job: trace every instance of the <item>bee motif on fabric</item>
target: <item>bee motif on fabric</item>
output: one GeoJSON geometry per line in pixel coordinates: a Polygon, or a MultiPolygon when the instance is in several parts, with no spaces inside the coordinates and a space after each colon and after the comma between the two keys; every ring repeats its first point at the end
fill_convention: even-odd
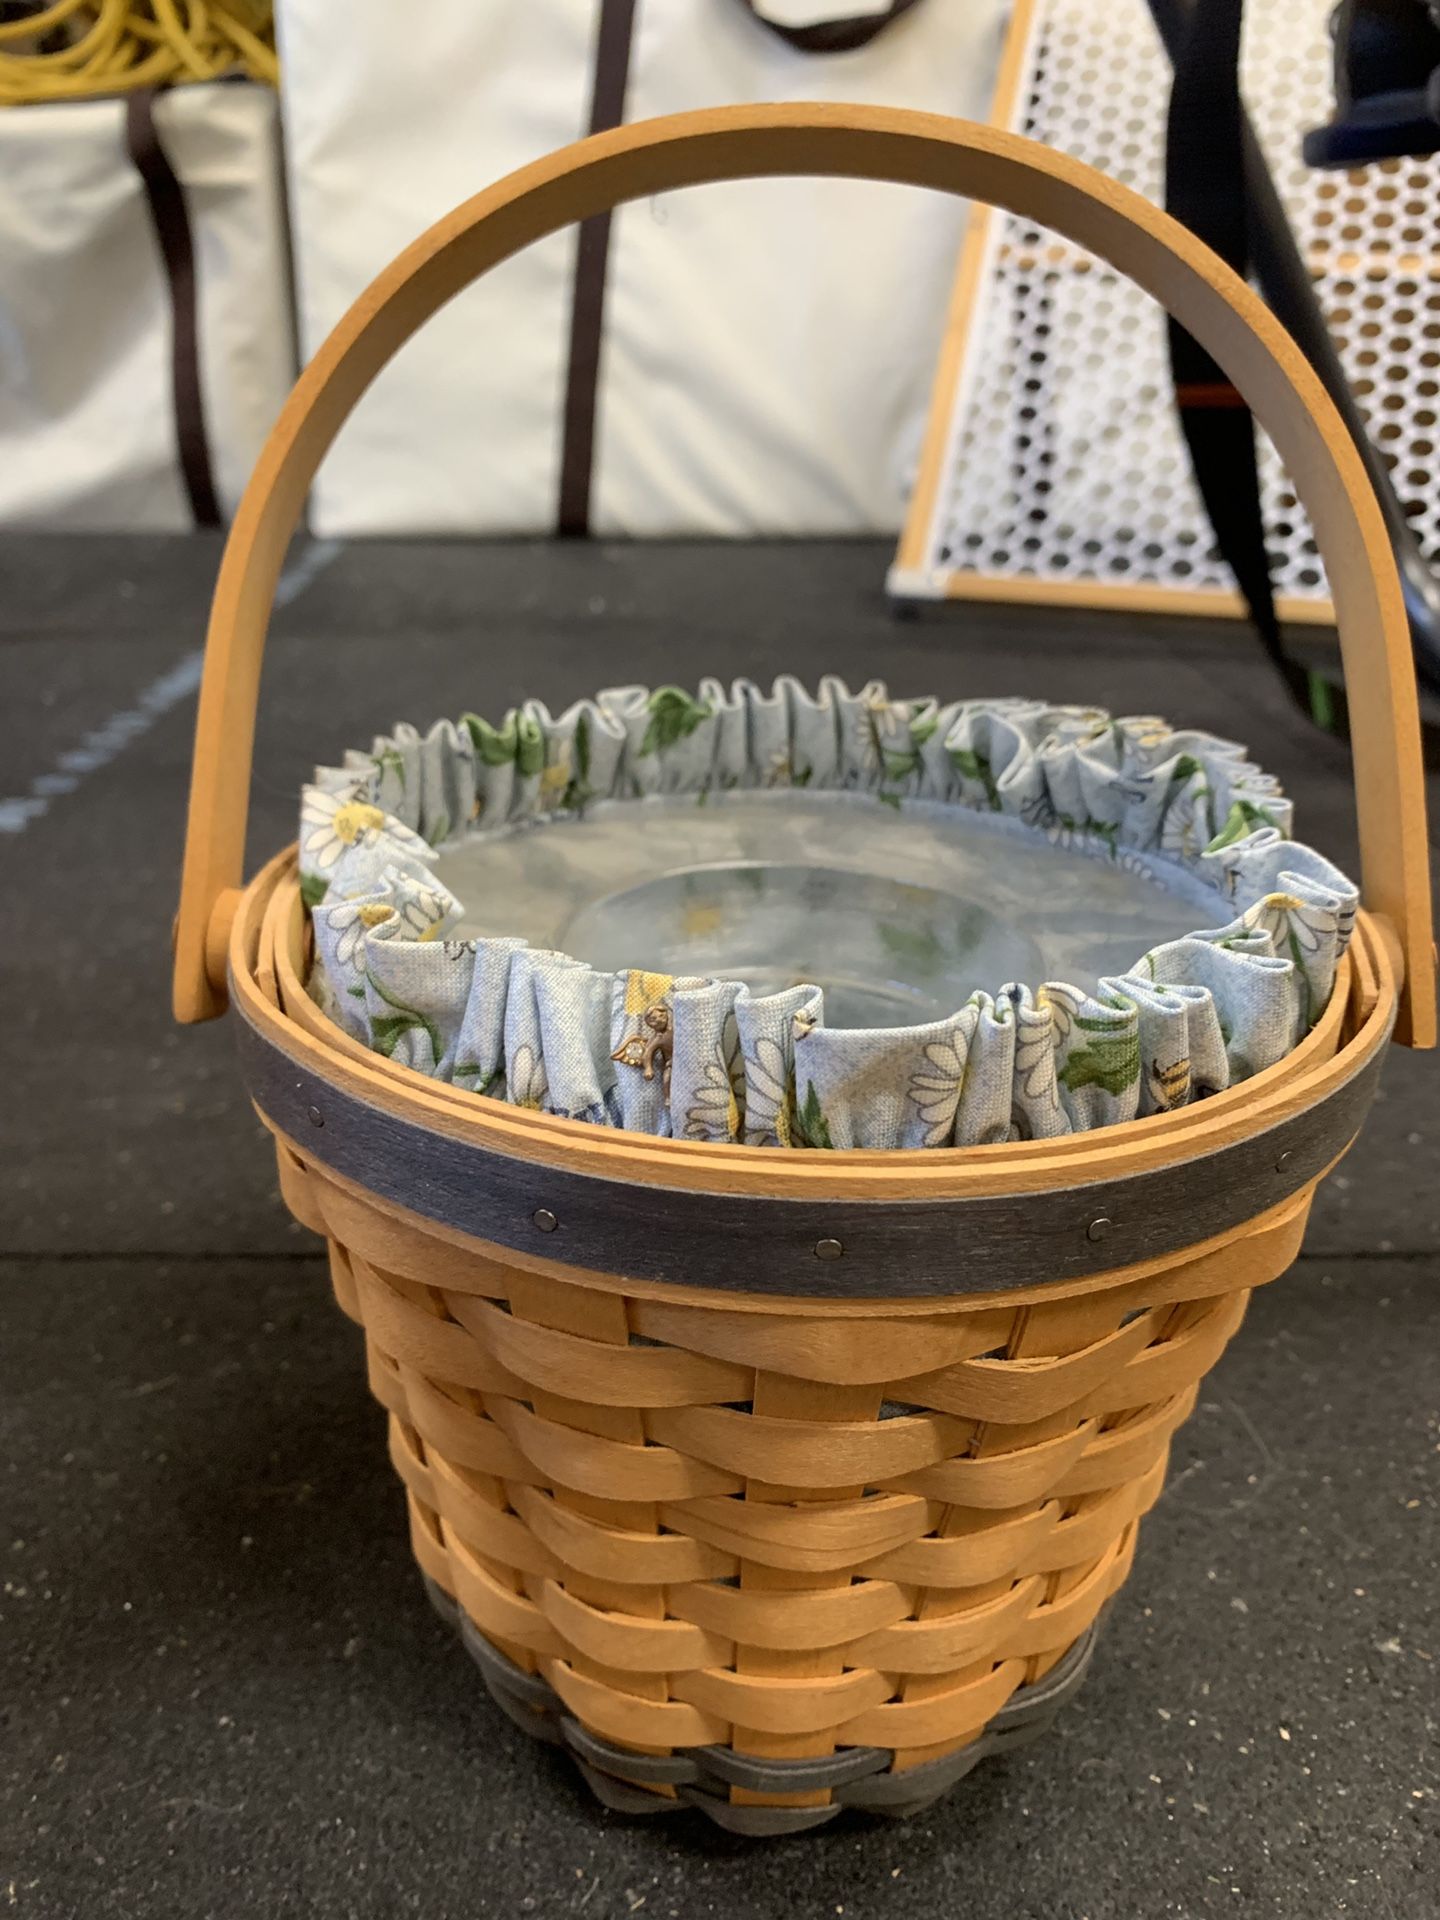
{"type": "Polygon", "coordinates": [[[1163,1067],[1157,1062],[1152,1062],[1148,1073],[1149,1089],[1156,1106],[1161,1110],[1170,1110],[1187,1103],[1191,1092],[1191,1063],[1187,1057],[1163,1067]]]}
{"type": "Polygon", "coordinates": [[[657,1061],[662,1069],[662,1092],[668,1101],[670,1091],[671,1061],[673,1050],[673,1022],[670,1008],[663,1003],[649,1007],[642,1016],[642,1031],[626,1040],[610,1057],[618,1063],[642,1070],[644,1078],[648,1081],[655,1079],[657,1061]]]}

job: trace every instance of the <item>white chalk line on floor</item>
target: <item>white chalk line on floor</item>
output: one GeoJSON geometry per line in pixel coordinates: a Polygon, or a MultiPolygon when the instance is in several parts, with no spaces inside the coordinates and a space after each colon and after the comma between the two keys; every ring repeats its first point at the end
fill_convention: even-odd
{"type": "MultiPolygon", "coordinates": [[[[86,778],[110,764],[169,711],[186,700],[198,689],[203,671],[204,649],[193,650],[142,690],[132,706],[114,713],[82,738],[79,744],[60,754],[49,769],[36,776],[23,794],[0,798],[0,834],[19,835],[47,812],[54,800],[74,792],[86,778]]],[[[276,609],[290,605],[341,552],[341,542],[327,540],[310,543],[283,571],[275,592],[276,609]]]]}

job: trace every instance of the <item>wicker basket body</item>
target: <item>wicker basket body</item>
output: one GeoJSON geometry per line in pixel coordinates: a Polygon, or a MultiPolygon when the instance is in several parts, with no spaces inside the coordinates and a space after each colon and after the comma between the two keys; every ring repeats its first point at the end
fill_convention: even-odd
{"type": "Polygon", "coordinates": [[[1172,1436],[1244,1313],[1250,1287],[1281,1274],[1299,1247],[1309,1196],[1228,1247],[1112,1288],[1020,1307],[983,1301],[912,1318],[755,1315],[713,1296],[682,1305],[552,1277],[450,1246],[441,1281],[424,1229],[404,1227],[280,1147],[284,1193],[298,1218],[328,1235],[336,1299],[365,1330],[371,1389],[389,1412],[391,1460],[405,1485],[415,1558],[480,1641],[506,1657],[482,1666],[497,1698],[535,1731],[578,1723],[572,1746],[604,1796],[634,1809],[683,1795],[733,1826],[732,1806],[804,1811],[770,1829],[811,1825],[846,1803],[912,1813],[959,1777],[1004,1709],[1082,1645],[1130,1568],[1140,1519],[1160,1495],[1172,1436]],[[515,1671],[545,1682],[539,1701],[509,1682],[515,1671]]]}
{"type": "MultiPolygon", "coordinates": [[[[662,1225],[667,1192],[647,1163],[670,1147],[480,1103],[369,1055],[327,1023],[303,991],[305,923],[290,862],[280,860],[248,890],[231,941],[232,990],[247,1031],[297,1076],[286,1106],[271,1074],[251,1071],[252,1093],[275,1137],[282,1191],[297,1220],[327,1238],[336,1299],[365,1332],[371,1388],[389,1414],[391,1458],[406,1488],[414,1551],[438,1604],[459,1624],[497,1701],[531,1732],[567,1744],[602,1798],[630,1812],[695,1805],[736,1831],[774,1833],[820,1824],[847,1806],[904,1814],[925,1806],[989,1752],[1041,1732],[1081,1680],[1100,1614],[1129,1571],[1140,1520],[1161,1492],[1171,1440],[1259,1286],[1283,1273],[1298,1251],[1318,1172],[1347,1145],[1356,1120],[1344,1097],[1372,1077],[1394,1016],[1394,981],[1384,944],[1364,918],[1330,1010],[1301,1050],[1206,1111],[1114,1129],[1107,1149],[1124,1151],[1129,1136],[1182,1172],[1219,1147],[1244,1156],[1256,1140],[1276,1200],[1202,1243],[1137,1261],[1056,1283],[882,1300],[698,1289],[560,1262],[565,1222],[516,1249],[457,1230],[357,1181],[355,1114],[445,1105],[447,1131],[482,1138],[496,1120],[549,1129],[567,1158],[629,1157],[662,1225]]],[[[993,1154],[968,1203],[1015,1185],[1055,1149],[1095,1173],[1107,1150],[1082,1136],[993,1154]]],[[[775,1178],[792,1156],[731,1149],[736,1177],[775,1178]]],[[[539,1203],[563,1169],[537,1154],[524,1163],[539,1203]]],[[[1083,1178],[1072,1187],[1081,1238],[1094,1217],[1083,1178]]],[[[961,1150],[937,1176],[953,1190],[974,1156],[961,1150]]],[[[1128,1224],[1109,1188],[1117,1241],[1128,1224]]]]}
{"type": "Polygon", "coordinates": [[[225,553],[207,647],[177,943],[176,1010],[187,1021],[235,1006],[246,1083],[277,1144],[282,1188],[297,1218],[327,1238],[339,1303],[361,1325],[431,1596],[459,1625],[497,1699],[526,1727],[568,1746],[612,1805],[660,1810],[693,1803],[740,1831],[783,1832],[824,1822],[846,1805],[903,1813],[925,1804],[985,1754],[1036,1732],[1079,1684],[1101,1612],[1127,1574],[1141,1518],[1160,1493],[1171,1438],[1257,1287],[1280,1274],[1296,1253],[1315,1186],[1359,1130],[1388,1037],[1435,1044],[1435,984],[1418,723],[1403,604],[1382,521],[1357,456],[1315,376],[1254,296],[1181,228],[1089,169],[1007,135],[926,116],[834,105],[714,111],[620,129],[529,167],[444,220],[382,276],[308,366],[254,475],[225,553]],[[782,1151],[650,1138],[527,1111],[425,1078],[363,1049],[322,1016],[305,993],[307,924],[290,853],[241,888],[249,762],[266,619],[311,473],[368,380],[442,301],[525,243],[631,198],[707,180],[798,171],[885,179],[993,199],[1101,253],[1163,300],[1255,405],[1290,470],[1320,539],[1342,629],[1359,804],[1366,902],[1330,1002],[1306,1040],[1276,1066],[1193,1107],[1062,1140],[898,1153],[782,1151]]]}

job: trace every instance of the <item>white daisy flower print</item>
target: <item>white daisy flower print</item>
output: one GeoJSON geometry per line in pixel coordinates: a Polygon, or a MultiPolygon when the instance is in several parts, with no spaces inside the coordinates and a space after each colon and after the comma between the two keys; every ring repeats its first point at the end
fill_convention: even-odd
{"type": "Polygon", "coordinates": [[[1054,1096],[1053,1030],[1049,1021],[1031,1011],[1017,1011],[1014,1077],[1017,1089],[1027,1101],[1043,1100],[1054,1096]]]}
{"type": "Polygon", "coordinates": [[[1303,1015],[1306,1029],[1313,1026],[1333,986],[1336,961],[1340,949],[1335,911],[1328,906],[1309,903],[1294,894],[1276,891],[1265,896],[1242,915],[1241,926],[1268,935],[1274,953],[1291,961],[1303,983],[1303,1015]]]}
{"type": "Polygon", "coordinates": [[[372,902],[346,902],[327,910],[327,920],[332,933],[338,933],[334,952],[337,963],[343,968],[364,971],[364,943],[368,933],[394,917],[394,909],[386,903],[372,902]]]}
{"type": "Polygon", "coordinates": [[[717,1043],[712,1057],[706,1061],[686,1116],[684,1138],[705,1141],[735,1141],[739,1133],[740,1110],[721,1045],[717,1043]]]}
{"type": "Polygon", "coordinates": [[[507,1063],[506,1072],[507,1093],[510,1103],[529,1109],[540,1109],[548,1093],[548,1078],[543,1060],[528,1043],[519,1047],[507,1063]]]}
{"type": "Polygon", "coordinates": [[[453,922],[458,904],[446,890],[397,875],[394,880],[394,911],[397,922],[396,934],[400,937],[422,942],[434,939],[453,922]]]}
{"type": "Polygon", "coordinates": [[[345,852],[357,846],[375,847],[383,840],[386,853],[407,855],[424,862],[436,856],[427,842],[400,821],[353,793],[331,793],[310,785],[304,791],[301,816],[300,857],[302,872],[322,875],[332,870],[345,852]]]}
{"type": "Polygon", "coordinates": [[[332,868],[343,852],[383,827],[386,817],[381,809],[366,802],[310,787],[305,790],[301,816],[300,852],[302,863],[308,870],[323,873],[332,868]]]}
{"type": "Polygon", "coordinates": [[[769,1144],[772,1140],[783,1146],[791,1145],[790,1116],[792,1101],[789,1066],[781,1046],[772,1037],[764,1036],[755,1042],[753,1051],[744,1055],[746,1097],[745,1104],[745,1135],[748,1144],[769,1144]]]}
{"type": "Polygon", "coordinates": [[[1123,722],[1126,764],[1137,762],[1142,766],[1149,766],[1164,752],[1173,736],[1173,732],[1166,722],[1154,716],[1141,716],[1123,722]]]}
{"type": "Polygon", "coordinates": [[[1271,892],[1243,914],[1244,925],[1262,927],[1271,932],[1277,952],[1310,961],[1335,940],[1336,914],[1327,907],[1308,904],[1298,896],[1285,892],[1271,892]]]}
{"type": "Polygon", "coordinates": [[[923,1050],[922,1063],[911,1079],[906,1094],[927,1128],[922,1142],[926,1148],[947,1145],[953,1136],[956,1114],[964,1084],[968,1055],[964,1036],[958,1030],[943,1039],[927,1043],[923,1050]]]}
{"type": "Polygon", "coordinates": [[[1194,859],[1210,841],[1212,834],[1208,786],[1193,781],[1178,792],[1165,809],[1159,842],[1162,850],[1178,854],[1187,859],[1194,859]]]}
{"type": "Polygon", "coordinates": [[[1061,984],[1048,983],[1037,989],[1036,1002],[1038,1008],[1049,1013],[1055,1043],[1057,1047],[1068,1038],[1079,1010],[1079,997],[1073,990],[1061,984]]]}

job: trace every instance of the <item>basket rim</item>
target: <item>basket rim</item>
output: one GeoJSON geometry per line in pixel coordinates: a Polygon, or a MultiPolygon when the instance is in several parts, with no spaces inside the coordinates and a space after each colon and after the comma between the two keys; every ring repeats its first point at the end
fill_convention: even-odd
{"type": "Polygon", "coordinates": [[[1059,1278],[993,1285],[967,1292],[902,1290],[809,1293],[718,1286],[699,1281],[647,1277],[628,1269],[611,1272],[515,1247],[445,1224],[394,1201],[380,1201],[370,1189],[326,1166],[308,1164],[304,1142],[291,1138],[262,1112],[259,1116],[274,1139],[282,1162],[291,1157],[310,1179],[320,1176],[325,1190],[324,1224],[311,1226],[352,1251],[351,1238],[363,1213],[366,1252],[388,1270],[421,1282],[473,1290],[470,1262],[520,1269],[567,1285],[649,1300],[670,1307],[748,1317],[758,1315],[820,1324],[860,1317],[941,1319],[956,1313],[974,1313],[1083,1297],[1092,1292],[1143,1285],[1149,1300],[1190,1298],[1265,1283],[1283,1273],[1297,1257],[1310,1211],[1311,1187],[1287,1196],[1268,1209],[1182,1248],[1059,1278]],[[374,1231],[383,1210],[383,1258],[374,1244],[374,1231]]]}
{"type": "Polygon", "coordinates": [[[229,957],[232,996],[247,1021],[312,1072],[376,1108],[503,1156],[655,1186],[795,1198],[891,1199],[999,1195],[1081,1186],[1183,1161],[1250,1138],[1307,1107],[1362,1069],[1389,1038],[1398,998],[1393,957],[1382,931],[1363,909],[1329,1003],[1313,1031],[1278,1064],[1196,1106],[1087,1133],[983,1147],[831,1152],[661,1139],[484,1100],[368,1052],[334,1026],[306,995],[297,968],[305,929],[293,845],[267,863],[245,889],[232,927],[229,957]]]}

